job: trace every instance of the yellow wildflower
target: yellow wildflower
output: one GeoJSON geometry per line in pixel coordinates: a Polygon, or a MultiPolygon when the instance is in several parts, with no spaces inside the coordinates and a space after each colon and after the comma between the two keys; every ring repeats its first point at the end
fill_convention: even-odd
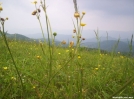
{"type": "Polygon", "coordinates": [[[12,80],[16,80],[16,78],[15,77],[11,77],[12,80]]]}
{"type": "Polygon", "coordinates": [[[1,5],[0,7],[0,11],[4,10],[3,9],[1,5]]]}
{"type": "Polygon", "coordinates": [[[79,24],[82,26],[83,26],[87,25],[84,23],[79,24]]]}
{"type": "Polygon", "coordinates": [[[83,15],[85,15],[85,12],[82,12],[83,15]]]}
{"type": "Polygon", "coordinates": [[[95,68],[95,70],[98,70],[98,68],[95,68]]]}
{"type": "Polygon", "coordinates": [[[5,70],[9,69],[7,67],[3,67],[4,71],[5,70]]]}
{"type": "Polygon", "coordinates": [[[37,0],[35,0],[32,2],[30,3],[37,4],[37,0]]]}
{"type": "Polygon", "coordinates": [[[61,67],[61,65],[59,65],[58,64],[57,69],[60,69],[61,67]]]}
{"type": "Polygon", "coordinates": [[[78,18],[79,16],[80,18],[80,14],[77,12],[75,12],[74,15],[74,17],[78,18]]]}
{"type": "Polygon", "coordinates": [[[33,86],[33,89],[37,88],[35,87],[37,86],[33,86]]]}
{"type": "Polygon", "coordinates": [[[57,53],[60,55],[62,53],[57,53]]]}
{"type": "Polygon", "coordinates": [[[78,56],[79,60],[81,57],[79,54],[78,56]]]}
{"type": "Polygon", "coordinates": [[[36,56],[38,60],[39,58],[40,60],[40,56],[36,56]]]}
{"type": "Polygon", "coordinates": [[[66,50],[66,52],[69,52],[69,50],[66,50]]]}

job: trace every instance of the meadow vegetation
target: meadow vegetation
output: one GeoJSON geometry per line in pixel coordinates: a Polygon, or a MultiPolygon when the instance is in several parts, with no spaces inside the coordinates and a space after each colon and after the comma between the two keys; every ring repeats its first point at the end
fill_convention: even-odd
{"type": "MultiPolygon", "coordinates": [[[[1,33],[0,40],[0,99],[112,99],[112,97],[120,96],[125,97],[129,97],[134,98],[134,59],[131,55],[131,43],[130,46],[130,53],[124,57],[121,52],[115,53],[114,51],[109,53],[103,52],[99,49],[99,41],[97,50],[87,50],[85,47],[81,48],[80,43],[86,38],[82,38],[82,32],[83,28],[86,24],[82,23],[82,19],[86,13],[84,12],[80,13],[77,8],[77,4],[76,0],[74,0],[74,4],[75,10],[74,16],[76,20],[76,25],[74,21],[73,22],[74,26],[74,30],[72,31],[76,36],[77,42],[75,45],[73,41],[69,41],[68,47],[62,47],[62,45],[66,44],[66,40],[61,42],[60,46],[56,46],[54,42],[57,34],[56,32],[52,33],[52,29],[50,24],[46,10],[45,1],[41,0],[40,4],[45,14],[47,31],[48,35],[48,41],[46,41],[44,35],[44,42],[39,41],[39,43],[32,41],[23,41],[12,39],[6,38],[6,33],[4,29],[4,22],[9,19],[1,18],[2,29],[0,32],[1,33]]],[[[36,16],[39,21],[41,28],[43,36],[44,34],[43,30],[39,16],[40,10],[37,6],[37,1],[34,1],[35,6],[36,10],[31,14],[36,16]]],[[[97,31],[95,32],[97,39],[98,37],[97,31]]],[[[3,8],[0,5],[1,12],[3,8]]]]}

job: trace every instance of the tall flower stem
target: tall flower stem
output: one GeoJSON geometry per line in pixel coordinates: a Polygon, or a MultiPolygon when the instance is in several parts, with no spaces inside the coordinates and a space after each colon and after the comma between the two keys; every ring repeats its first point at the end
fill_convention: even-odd
{"type": "MultiPolygon", "coordinates": [[[[46,10],[45,0],[44,1],[44,6],[42,3],[42,7],[45,13],[46,23],[47,28],[48,40],[49,49],[50,59],[49,64],[50,62],[49,69],[49,80],[51,78],[52,72],[52,53],[50,40],[49,29],[49,22],[46,10]]],[[[51,29],[51,28],[50,27],[50,29],[51,29]]]]}
{"type": "Polygon", "coordinates": [[[1,32],[3,38],[6,46],[8,50],[12,60],[15,67],[15,69],[20,80],[23,91],[24,93],[24,88],[21,76],[20,75],[19,71],[17,67],[12,54],[8,44],[4,30],[4,23],[3,21],[2,26],[3,32],[1,32]]]}

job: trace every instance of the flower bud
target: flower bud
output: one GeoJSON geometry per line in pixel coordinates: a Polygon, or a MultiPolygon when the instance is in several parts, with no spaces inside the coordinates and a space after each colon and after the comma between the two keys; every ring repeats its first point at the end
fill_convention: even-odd
{"type": "Polygon", "coordinates": [[[8,17],[6,17],[6,20],[8,20],[8,17]]]}
{"type": "Polygon", "coordinates": [[[55,32],[52,34],[55,36],[57,36],[57,33],[55,32]]]}
{"type": "Polygon", "coordinates": [[[76,29],[75,30],[74,28],[73,33],[76,33],[76,29]]]}
{"type": "Polygon", "coordinates": [[[1,21],[5,21],[5,19],[4,18],[0,18],[1,21]]]}
{"type": "Polygon", "coordinates": [[[41,10],[39,9],[37,9],[40,14],[41,10]]]}
{"type": "Polygon", "coordinates": [[[74,43],[75,42],[71,41],[69,47],[73,47],[74,43]]]}
{"type": "Polygon", "coordinates": [[[37,11],[36,10],[32,12],[32,15],[36,15],[37,11]]]}
{"type": "Polygon", "coordinates": [[[82,40],[85,40],[85,38],[82,38],[82,40]]]}

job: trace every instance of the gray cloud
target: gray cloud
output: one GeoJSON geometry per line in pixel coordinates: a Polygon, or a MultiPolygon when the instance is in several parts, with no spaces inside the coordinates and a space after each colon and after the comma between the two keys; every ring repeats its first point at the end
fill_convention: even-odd
{"type": "Polygon", "coordinates": [[[130,16],[134,15],[134,0],[84,0],[86,1],[77,0],[81,3],[78,4],[82,5],[80,6],[86,9],[91,10],[91,11],[94,10],[102,11],[108,15],[119,15],[130,16]]]}

